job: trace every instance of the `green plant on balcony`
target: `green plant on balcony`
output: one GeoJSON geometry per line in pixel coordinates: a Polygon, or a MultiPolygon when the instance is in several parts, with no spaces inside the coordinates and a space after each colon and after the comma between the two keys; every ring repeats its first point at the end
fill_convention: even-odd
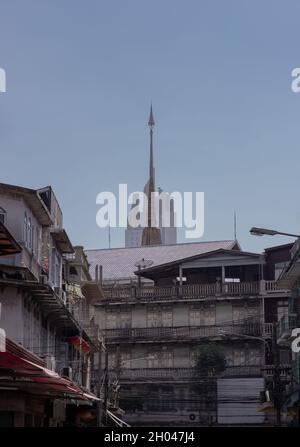
{"type": "Polygon", "coordinates": [[[212,377],[223,372],[226,368],[226,361],[225,356],[223,352],[219,347],[212,343],[208,343],[199,347],[197,351],[196,356],[195,375],[205,378],[208,377],[212,377]]]}

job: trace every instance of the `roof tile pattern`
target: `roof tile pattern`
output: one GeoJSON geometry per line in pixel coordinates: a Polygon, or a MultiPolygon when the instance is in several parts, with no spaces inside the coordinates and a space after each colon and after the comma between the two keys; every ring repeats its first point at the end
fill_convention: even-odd
{"type": "Polygon", "coordinates": [[[155,266],[197,255],[211,252],[216,250],[223,249],[231,250],[236,245],[236,241],[230,240],[223,241],[186,243],[171,245],[162,245],[131,248],[120,248],[106,249],[86,250],[87,259],[90,264],[90,273],[94,279],[96,265],[102,265],[103,280],[131,279],[135,277],[134,273],[138,268],[134,265],[142,259],[152,261],[152,266],[155,266]]]}

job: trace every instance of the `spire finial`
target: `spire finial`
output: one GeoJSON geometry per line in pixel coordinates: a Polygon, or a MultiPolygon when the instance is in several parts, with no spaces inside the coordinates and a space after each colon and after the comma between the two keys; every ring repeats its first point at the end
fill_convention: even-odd
{"type": "Polygon", "coordinates": [[[153,127],[155,124],[153,112],[152,108],[152,104],[151,102],[150,111],[150,112],[148,124],[149,127],[153,127]]]}

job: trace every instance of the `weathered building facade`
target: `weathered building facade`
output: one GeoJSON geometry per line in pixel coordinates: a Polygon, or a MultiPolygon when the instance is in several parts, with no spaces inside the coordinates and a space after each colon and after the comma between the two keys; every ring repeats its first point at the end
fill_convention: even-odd
{"type": "Polygon", "coordinates": [[[289,291],[279,290],[273,276],[275,267],[266,270],[266,255],[243,252],[235,240],[208,243],[182,244],[166,247],[145,247],[138,249],[87,250],[88,259],[94,269],[97,264],[102,266],[105,299],[96,304],[98,322],[105,330],[105,341],[109,349],[109,369],[121,382],[121,405],[126,412],[126,421],[135,425],[163,425],[260,424],[268,422],[264,413],[259,411],[260,395],[274,375],[273,359],[271,350],[273,326],[278,319],[268,313],[268,303],[272,301],[275,307],[283,301],[287,302],[289,291]],[[227,367],[211,384],[212,388],[209,400],[201,388],[206,388],[205,380],[197,374],[196,364],[199,349],[210,344],[217,346],[225,356],[227,367]],[[138,260],[143,260],[150,267],[135,271],[138,260]]]}
{"type": "Polygon", "coordinates": [[[96,403],[100,402],[99,391],[91,382],[93,366],[93,352],[99,352],[99,341],[94,334],[91,321],[84,321],[81,310],[84,302],[101,299],[101,289],[91,280],[87,270],[84,277],[78,276],[79,270],[83,266],[76,266],[76,273],[72,278],[69,271],[71,260],[66,258],[77,254],[63,228],[62,213],[51,187],[35,190],[0,183],[0,223],[12,235],[19,248],[15,253],[6,251],[5,256],[0,257],[0,288],[2,348],[0,354],[0,426],[56,426],[69,424],[74,425],[82,423],[80,419],[80,409],[89,408],[97,417],[96,403]]]}

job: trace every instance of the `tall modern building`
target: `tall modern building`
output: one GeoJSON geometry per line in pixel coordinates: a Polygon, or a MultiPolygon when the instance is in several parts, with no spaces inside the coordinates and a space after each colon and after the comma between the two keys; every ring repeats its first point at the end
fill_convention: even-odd
{"type": "MultiPolygon", "coordinates": [[[[155,211],[150,199],[151,199],[151,193],[153,193],[157,190],[155,186],[155,173],[154,160],[153,137],[155,122],[151,104],[150,114],[148,124],[150,132],[150,146],[149,169],[149,178],[144,188],[144,192],[148,199],[148,219],[147,226],[144,228],[140,226],[134,228],[129,225],[125,231],[125,248],[153,245],[165,245],[176,244],[177,240],[177,231],[175,225],[175,216],[173,202],[170,202],[170,227],[163,227],[163,220],[162,205],[160,201],[159,208],[158,227],[151,226],[151,220],[155,221],[155,211]]],[[[157,192],[163,192],[159,188],[157,192]]]]}

